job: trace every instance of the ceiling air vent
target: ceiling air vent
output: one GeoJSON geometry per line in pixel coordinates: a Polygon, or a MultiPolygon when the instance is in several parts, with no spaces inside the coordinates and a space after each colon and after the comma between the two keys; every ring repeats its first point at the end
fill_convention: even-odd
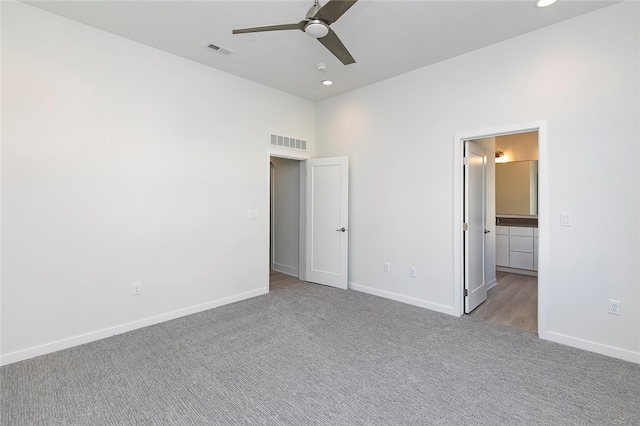
{"type": "Polygon", "coordinates": [[[275,147],[282,148],[293,149],[301,151],[307,151],[307,141],[293,138],[279,135],[271,134],[270,137],[270,145],[275,147]]]}
{"type": "Polygon", "coordinates": [[[233,54],[233,51],[230,50],[223,47],[218,46],[213,44],[209,44],[208,47],[208,48],[226,56],[233,54]]]}

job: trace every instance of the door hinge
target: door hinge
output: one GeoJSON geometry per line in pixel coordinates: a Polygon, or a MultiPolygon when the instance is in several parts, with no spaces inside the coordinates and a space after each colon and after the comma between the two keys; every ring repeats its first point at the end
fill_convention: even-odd
{"type": "Polygon", "coordinates": [[[464,292],[464,296],[467,297],[468,295],[468,289],[465,289],[464,292]]]}
{"type": "Polygon", "coordinates": [[[464,222],[466,223],[463,223],[463,231],[468,231],[468,223],[464,222]]]}
{"type": "Polygon", "coordinates": [[[468,157],[463,157],[463,165],[467,165],[469,164],[469,160],[468,157]]]}

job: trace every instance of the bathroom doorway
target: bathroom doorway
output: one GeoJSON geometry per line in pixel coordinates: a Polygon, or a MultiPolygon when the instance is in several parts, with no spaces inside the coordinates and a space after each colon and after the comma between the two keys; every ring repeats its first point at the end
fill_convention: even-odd
{"type": "MultiPolygon", "coordinates": [[[[487,286],[487,299],[468,315],[537,333],[544,316],[544,283],[539,282],[538,273],[546,267],[540,255],[546,222],[544,215],[546,203],[546,181],[544,160],[546,131],[544,122],[535,125],[484,133],[479,131],[476,136],[456,135],[456,141],[461,145],[455,151],[464,159],[462,145],[469,140],[484,147],[492,155],[487,155],[486,190],[486,210],[484,278],[487,286]],[[503,189],[496,180],[502,172],[503,164],[509,163],[528,170],[528,186],[514,195],[527,199],[526,210],[504,210],[499,193],[503,189]],[[536,161],[535,167],[525,162],[536,161]]],[[[464,249],[464,233],[462,225],[456,236],[456,251],[459,255],[460,269],[456,269],[456,278],[460,278],[460,314],[465,313],[465,297],[466,261],[464,249]]],[[[465,188],[463,165],[464,161],[460,161],[461,165],[456,186],[460,188],[460,200],[456,210],[464,226],[465,188]]],[[[511,185],[520,178],[512,178],[511,185]]],[[[510,192],[519,191],[511,187],[510,192]]]]}

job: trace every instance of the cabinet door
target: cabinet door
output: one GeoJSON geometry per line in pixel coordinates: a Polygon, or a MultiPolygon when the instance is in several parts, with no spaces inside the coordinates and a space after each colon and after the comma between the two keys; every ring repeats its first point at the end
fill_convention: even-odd
{"type": "Polygon", "coordinates": [[[515,236],[511,235],[509,238],[510,251],[533,253],[533,238],[529,237],[515,236]]]}
{"type": "Polygon", "coordinates": [[[533,253],[527,253],[511,251],[510,254],[510,267],[514,268],[532,270],[533,268],[533,253]]]}
{"type": "Polygon", "coordinates": [[[500,266],[509,267],[509,237],[506,235],[496,235],[496,265],[500,266]]]}

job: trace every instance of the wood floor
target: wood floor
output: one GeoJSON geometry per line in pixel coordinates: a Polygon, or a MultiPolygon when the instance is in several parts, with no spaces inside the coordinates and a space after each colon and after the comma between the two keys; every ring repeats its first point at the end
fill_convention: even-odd
{"type": "Polygon", "coordinates": [[[497,280],[498,284],[488,291],[488,299],[475,309],[470,315],[474,317],[509,326],[519,328],[532,333],[537,333],[537,318],[538,292],[537,277],[501,272],[497,272],[497,280]]]}
{"type": "Polygon", "coordinates": [[[273,290],[302,282],[296,277],[292,276],[282,273],[271,270],[270,273],[269,287],[270,291],[273,290]]]}
{"type": "MultiPolygon", "coordinates": [[[[537,277],[500,272],[497,272],[497,280],[498,284],[489,290],[487,300],[474,310],[470,315],[474,317],[509,326],[519,328],[532,333],[537,333],[537,277]]],[[[296,277],[271,270],[270,275],[270,291],[302,282],[296,277]]]]}

